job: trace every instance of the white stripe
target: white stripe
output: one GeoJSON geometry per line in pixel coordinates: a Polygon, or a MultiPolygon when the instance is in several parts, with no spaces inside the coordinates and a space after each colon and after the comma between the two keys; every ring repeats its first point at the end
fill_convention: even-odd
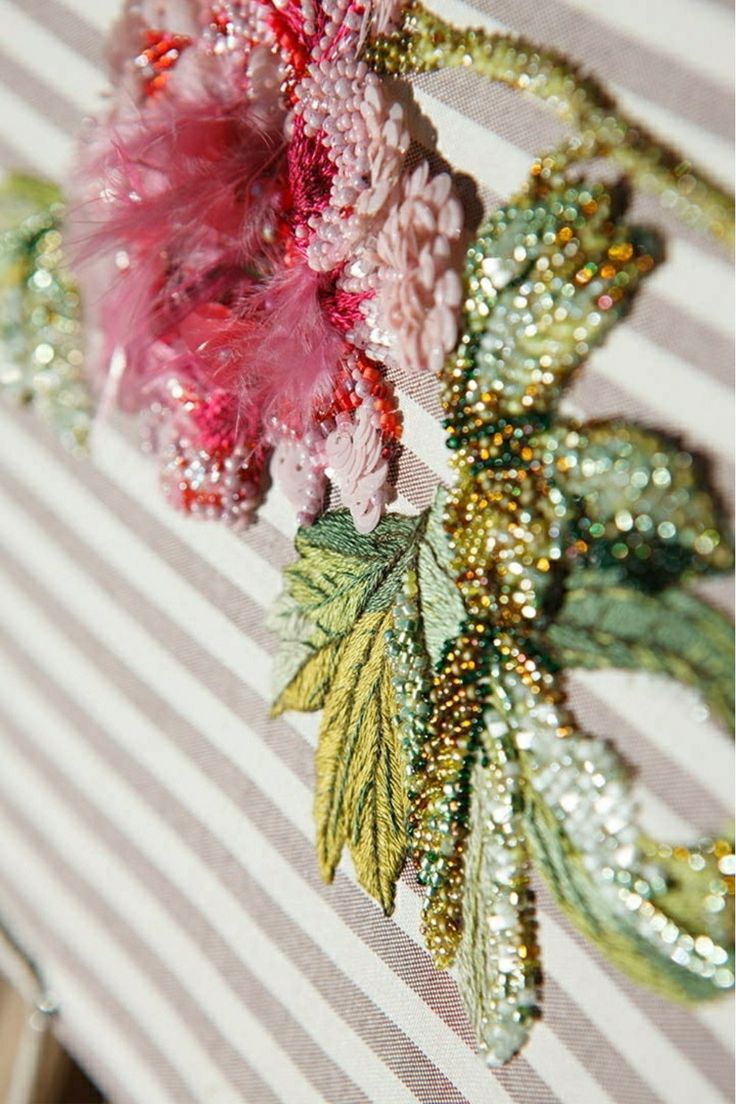
{"type": "Polygon", "coordinates": [[[658,103],[648,100],[624,87],[613,83],[611,90],[624,113],[630,118],[645,125],[650,132],[668,145],[673,146],[697,166],[705,168],[725,187],[733,178],[733,144],[658,103]]]}
{"type": "Polygon", "coordinates": [[[40,115],[8,86],[3,83],[2,88],[3,114],[2,119],[2,131],[5,141],[18,152],[19,158],[31,163],[41,176],[62,179],[70,165],[73,146],[73,140],[40,115]]]}
{"type": "MultiPolygon", "coordinates": [[[[0,786],[21,815],[32,809],[43,809],[44,834],[60,855],[139,937],[189,993],[224,1037],[285,1102],[297,1098],[305,1104],[320,1104],[322,1098],[297,1066],[237,996],[186,932],[140,881],[131,874],[8,743],[3,752],[4,770],[0,786]]],[[[16,694],[11,710],[42,750],[53,743],[53,759],[64,764],[64,748],[68,750],[65,772],[106,819],[111,820],[195,905],[200,896],[208,899],[210,915],[219,918],[215,926],[229,943],[241,949],[239,956],[271,989],[274,974],[283,974],[282,992],[289,994],[287,1006],[319,1044],[327,1037],[357,1061],[353,1077],[359,1084],[362,1072],[370,1084],[379,1068],[384,1075],[386,1089],[397,1101],[414,1101],[399,1081],[387,1076],[382,1062],[329,1008],[314,989],[263,934],[201,862],[150,810],[77,740],[50,710],[34,706],[32,688],[20,678],[25,700],[21,705],[16,694]]],[[[0,657],[0,669],[12,680],[18,675],[12,664],[0,657]]]]}
{"type": "MultiPolygon", "coordinates": [[[[71,475],[71,469],[50,465],[49,455],[22,431],[17,422],[0,409],[0,421],[6,445],[5,461],[21,484],[27,485],[52,512],[61,518],[73,531],[81,531],[83,539],[118,570],[127,581],[189,634],[196,624],[199,643],[239,679],[244,680],[265,702],[269,701],[271,658],[188,583],[164,563],[71,475]]],[[[127,443],[117,439],[120,467],[107,473],[124,488],[133,479],[132,492],[143,507],[161,508],[158,494],[146,478],[145,459],[137,456],[127,443]],[[145,485],[138,485],[137,474],[145,485]]],[[[254,568],[239,583],[257,604],[269,608],[270,596],[266,600],[258,576],[264,561],[256,557],[254,568]]],[[[700,733],[703,760],[724,754],[720,734],[706,726],[700,733]]],[[[318,721],[312,714],[291,714],[288,724],[313,744],[318,721]]],[[[192,521],[180,527],[181,539],[207,542],[209,528],[192,521]]],[[[172,681],[180,669],[173,658],[156,644],[161,673],[170,667],[172,681]]],[[[134,649],[135,661],[147,671],[147,664],[134,649]]],[[[680,762],[677,743],[667,751],[680,762]]],[[[121,611],[111,604],[110,617],[120,616],[121,611]]],[[[691,772],[689,757],[685,756],[682,766],[691,772]]],[[[163,510],[174,519],[174,512],[164,504],[163,510]]],[[[223,539],[232,539],[232,535],[220,530],[223,539]]],[[[213,537],[218,527],[212,526],[213,537]]]]}
{"type": "Polygon", "coordinates": [[[720,1001],[716,1001],[705,1004],[695,1010],[695,1014],[705,1029],[709,1031],[715,1036],[726,1051],[733,1055],[736,1050],[736,1004],[732,997],[725,995],[720,1001]]]}
{"type": "MultiPolygon", "coordinates": [[[[682,117],[670,111],[654,101],[639,95],[622,86],[608,82],[608,86],[620,101],[623,108],[651,130],[670,143],[682,147],[685,153],[697,157],[714,172],[727,181],[732,179],[733,163],[733,148],[728,142],[702,130],[682,117]]],[[[487,31],[516,34],[507,25],[461,0],[434,0],[430,5],[447,21],[461,27],[483,26],[487,31]]],[[[564,50],[564,42],[543,43],[543,46],[564,50]]],[[[584,64],[585,58],[572,59],[584,64]]],[[[529,30],[533,38],[533,28],[529,30]]]]}
{"type": "MultiPolygon", "coordinates": [[[[639,782],[635,782],[634,791],[639,812],[638,823],[642,831],[651,838],[669,842],[686,843],[696,840],[699,834],[690,822],[678,814],[649,788],[639,782]]],[[[615,730],[611,735],[615,740],[615,730]]],[[[714,829],[719,827],[714,822],[714,829]]]]}
{"type": "MultiPolygon", "coordinates": [[[[1,614],[20,645],[113,737],[228,848],[271,897],[278,886],[278,904],[355,984],[439,1067],[452,1069],[452,1080],[473,1104],[486,1104],[488,1096],[487,1070],[473,1060],[462,1041],[382,960],[378,958],[293,869],[241,809],[235,806],[167,737],[141,714],[30,605],[9,593],[1,614]]],[[[148,664],[166,687],[165,698],[201,730],[203,737],[218,744],[263,793],[276,795],[284,814],[311,843],[311,794],[240,719],[234,717],[212,696],[209,716],[192,716],[186,692],[187,675],[171,681],[170,673],[158,666],[158,648],[138,637],[142,668],[148,664]]],[[[86,596],[78,592],[64,569],[64,579],[58,578],[59,592],[71,610],[93,629],[96,618],[108,625],[108,610],[88,582],[86,596]]],[[[49,562],[40,568],[40,583],[49,578],[48,571],[61,563],[61,552],[51,546],[49,562]]],[[[109,626],[113,636],[121,631],[120,622],[109,626]]],[[[270,987],[278,997],[280,989],[273,978],[270,987]]],[[[410,893],[410,904],[416,913],[417,899],[410,893]]],[[[326,1038],[321,1044],[328,1052],[332,1042],[326,1038]]],[[[4,502],[1,511],[9,516],[4,502]]]]}
{"type": "MultiPolygon", "coordinates": [[[[507,197],[516,193],[527,178],[532,161],[530,155],[420,88],[414,88],[416,100],[437,126],[440,151],[456,169],[465,171],[492,188],[495,193],[507,197]]],[[[734,273],[728,259],[716,259],[683,239],[666,235],[666,260],[648,279],[648,286],[686,315],[692,315],[704,323],[729,336],[733,335],[733,313],[734,273]]]]}
{"type": "Polygon", "coordinates": [[[697,372],[682,359],[665,350],[624,323],[614,328],[607,341],[593,352],[585,370],[606,378],[646,404],[648,409],[656,412],[661,423],[682,433],[690,446],[699,445],[732,457],[734,449],[733,418],[733,392],[704,372],[697,372]]]}
{"type": "Polygon", "coordinates": [[[601,35],[605,37],[605,27],[608,25],[640,42],[650,50],[673,57],[693,70],[695,77],[700,73],[723,84],[727,90],[733,87],[733,19],[725,9],[703,0],[645,0],[619,0],[610,5],[600,0],[566,0],[567,6],[583,11],[601,23],[601,35]]]}
{"type": "Polygon", "coordinates": [[[446,433],[441,423],[422,407],[404,390],[397,388],[396,392],[403,418],[403,433],[402,444],[423,461],[442,483],[449,484],[453,478],[449,465],[450,454],[446,446],[446,433]]]}
{"type": "MultiPolygon", "coordinates": [[[[278,779],[270,779],[261,772],[255,778],[253,753],[245,747],[242,721],[234,725],[226,717],[219,703],[215,701],[208,711],[197,707],[191,689],[174,685],[179,680],[172,674],[173,668],[162,667],[158,647],[151,642],[126,645],[126,638],[132,631],[115,612],[99,605],[103,596],[82,578],[74,586],[67,566],[59,553],[49,556],[49,567],[44,566],[42,553],[34,551],[41,539],[32,527],[20,526],[13,514],[13,524],[4,527],[7,532],[13,532],[21,548],[34,547],[32,558],[24,558],[42,581],[49,570],[54,570],[60,586],[59,594],[98,636],[106,636],[108,645],[115,651],[147,681],[151,681],[147,667],[153,667],[160,681],[159,692],[165,691],[176,708],[181,708],[191,717],[194,708],[201,718],[202,730],[212,737],[208,730],[214,728],[216,741],[256,782],[264,792],[278,792],[282,798],[284,811],[307,836],[311,835],[309,809],[309,796],[299,782],[283,768],[278,779]],[[224,723],[233,733],[223,745],[224,723]],[[94,612],[86,615],[83,606],[91,600],[94,612]],[[135,656],[139,651],[147,657],[144,661],[138,661],[135,656]],[[184,700],[185,693],[191,702],[184,700]]],[[[414,939],[418,939],[417,903],[409,898],[409,912],[405,914],[404,901],[400,893],[397,920],[414,939]]],[[[181,778],[181,769],[171,768],[167,774],[167,787],[172,788],[173,780],[181,778]]],[[[25,456],[28,471],[38,469],[32,457],[25,456]]],[[[66,497],[66,493],[56,488],[50,493],[58,500],[66,497]]],[[[267,750],[259,744],[258,765],[262,762],[267,750]]],[[[41,471],[40,479],[53,482],[50,473],[41,471]]],[[[561,984],[568,988],[571,979],[560,978],[561,984]]],[[[120,704],[112,711],[116,719],[120,714],[120,704]]],[[[133,560],[137,554],[128,549],[126,556],[133,560]]],[[[256,649],[252,644],[249,653],[251,659],[256,649]]],[[[48,660],[44,659],[41,666],[48,670],[48,660]]],[[[171,597],[171,606],[177,605],[178,599],[171,597]]],[[[93,520],[93,529],[99,529],[98,521],[93,520]]],[[[545,1069],[543,1076],[549,1080],[550,1072],[545,1069]]],[[[380,993],[376,998],[377,1003],[383,1003],[380,993]]],[[[80,672],[77,678],[90,678],[80,672]]],[[[188,793],[196,792],[192,783],[188,793]]],[[[153,590],[161,591],[157,582],[153,590]]]]}
{"type": "Polygon", "coordinates": [[[732,266],[725,256],[722,260],[705,253],[690,242],[682,238],[668,237],[666,241],[666,260],[648,279],[647,285],[686,315],[690,315],[729,338],[733,339],[734,325],[733,307],[734,297],[734,274],[732,266]]]}
{"type": "MultiPolygon", "coordinates": [[[[714,287],[721,298],[723,285],[720,279],[709,282],[698,278],[699,266],[708,266],[711,262],[719,271],[726,267],[717,262],[713,262],[685,243],[684,249],[689,250],[695,263],[683,263],[677,268],[680,278],[679,300],[675,295],[675,301],[686,305],[690,303],[690,309],[695,309],[704,320],[723,329],[725,320],[730,316],[730,307],[724,313],[722,309],[722,299],[714,295],[714,287]]],[[[88,15],[96,22],[103,5],[100,1],[94,5],[88,5],[85,0],[67,0],[68,6],[83,10],[79,14],[88,15]],[[91,14],[89,8],[95,9],[91,14]]],[[[208,544],[218,536],[213,526],[194,526],[184,520],[183,525],[188,527],[191,533],[196,527],[201,535],[202,544],[208,544]]],[[[221,534],[225,539],[222,543],[232,550],[233,562],[240,554],[244,544],[232,540],[230,534],[221,534]]],[[[38,166],[49,172],[49,149],[45,146],[36,146],[37,154],[44,163],[38,166]]],[[[21,149],[27,145],[27,129],[15,127],[16,143],[21,149]]],[[[669,275],[673,266],[669,264],[660,272],[668,277],[668,287],[670,282],[669,275]]],[[[273,498],[269,503],[267,510],[272,510],[273,498]]],[[[158,1103],[158,1098],[149,1096],[141,1099],[155,1099],[158,1103]]],[[[163,511],[168,515],[168,509],[163,505],[163,511]]],[[[486,140],[492,137],[484,132],[486,140]]],[[[679,241],[673,244],[679,249],[679,241]]],[[[172,520],[177,516],[171,513],[172,520]]],[[[514,189],[518,183],[518,179],[514,184],[514,189]]]]}
{"type": "Polygon", "coordinates": [[[3,49],[25,69],[61,93],[83,112],[92,111],[105,86],[104,75],[78,52],[71,49],[45,27],[42,22],[25,14],[19,6],[6,0],[0,0],[0,23],[3,29],[3,49]]]}
{"type": "MultiPolygon", "coordinates": [[[[438,129],[441,149],[455,167],[470,172],[499,194],[513,195],[526,179],[532,159],[526,152],[475,123],[459,112],[419,89],[415,89],[416,101],[424,108],[438,129]]],[[[686,312],[694,313],[709,325],[728,333],[733,332],[732,311],[734,280],[732,267],[726,259],[718,261],[679,239],[668,246],[668,262],[652,277],[659,292],[686,312]]],[[[26,119],[18,134],[20,149],[28,144],[46,152],[46,144],[41,138],[39,126],[50,126],[39,117],[26,119]]],[[[453,18],[451,11],[456,8],[455,20],[469,25],[478,24],[479,13],[460,0],[442,0],[446,18],[453,18]]],[[[25,58],[28,68],[44,79],[53,79],[53,72],[36,60],[32,53],[25,58]]],[[[732,152],[730,148],[725,154],[727,167],[723,178],[731,179],[732,152]]],[[[496,21],[484,16],[485,23],[492,29],[506,29],[496,21]]],[[[702,159],[705,168],[718,169],[709,154],[702,159]]],[[[86,15],[86,0],[75,0],[81,14],[86,15]]],[[[655,120],[655,128],[661,129],[662,117],[660,112],[655,120]]],[[[54,172],[53,161],[50,168],[46,157],[46,172],[54,172]]],[[[687,144],[683,142],[683,153],[692,153],[687,144]]],[[[58,41],[49,34],[49,40],[58,41]]]]}
{"type": "MultiPolygon", "coordinates": [[[[546,1024],[535,1028],[532,1048],[527,1056],[541,1075],[568,1104],[587,1104],[591,1099],[603,1104],[609,1099],[574,1057],[562,1045],[546,1024]]],[[[309,892],[288,884],[294,881],[294,873],[273,853],[269,853],[266,841],[237,809],[231,807],[227,799],[214,788],[210,800],[231,823],[219,834],[233,851],[233,835],[247,835],[248,852],[237,856],[249,868],[253,854],[263,858],[265,869],[259,878],[267,892],[275,883],[288,890],[286,900],[301,902],[297,919],[303,928],[311,904],[309,892]]],[[[169,790],[182,787],[181,799],[191,806],[193,794],[200,799],[208,786],[203,777],[195,778],[192,771],[178,762],[174,749],[170,764],[162,753],[163,735],[146,731],[148,722],[140,716],[134,720],[125,715],[131,712],[124,701],[99,702],[99,718],[110,727],[111,720],[121,724],[128,733],[135,731],[169,790]]],[[[13,610],[11,614],[13,632],[38,659],[44,670],[53,672],[54,661],[39,648],[50,647],[61,669],[56,677],[62,679],[73,694],[79,686],[91,686],[96,680],[98,697],[100,679],[92,669],[84,670],[84,662],[78,665],[72,648],[55,638],[55,631],[39,618],[24,625],[13,610]]],[[[139,819],[141,811],[137,808],[126,815],[122,828],[130,836],[130,825],[151,837],[151,846],[163,872],[173,876],[170,866],[172,842],[168,835],[162,836],[149,821],[139,819]]],[[[415,940],[418,936],[417,900],[415,895],[400,884],[396,919],[415,940]]],[[[200,894],[201,903],[211,904],[211,891],[195,867],[183,863],[184,879],[188,868],[192,891],[200,894]]],[[[322,935],[322,946],[332,951],[335,938],[332,930],[334,923],[318,919],[315,926],[322,935]]],[[[354,951],[349,956],[353,979],[365,989],[354,951]]],[[[93,771],[92,780],[105,793],[109,792],[110,778],[93,771]]],[[[449,1074],[463,1092],[468,1092],[454,1065],[449,1074]]],[[[230,928],[231,943],[244,928],[236,920],[230,928]]],[[[374,998],[378,1005],[386,1007],[385,990],[381,989],[374,998]]],[[[65,593],[69,590],[67,577],[63,573],[58,579],[65,593]]],[[[214,898],[214,919],[222,910],[222,902],[214,898]]],[[[570,975],[563,973],[557,978],[567,989],[570,975]]],[[[423,1033],[424,1049],[432,1057],[426,1033],[423,1033]]],[[[30,533],[20,532],[20,539],[23,544],[29,541],[30,533]]],[[[374,973],[379,962],[363,949],[372,961],[374,973]]],[[[18,519],[10,515],[14,530],[18,531],[18,519]]],[[[585,969],[584,955],[580,955],[579,969],[585,969]]],[[[76,751],[69,762],[76,767],[76,751]]],[[[395,1009],[386,1010],[396,1020],[395,1009]]],[[[663,1047],[668,1048],[670,1044],[663,1039],[663,1047]]],[[[552,963],[549,972],[557,973],[552,963]]],[[[247,735],[243,725],[242,740],[247,735]]],[[[275,977],[270,975],[273,990],[275,977]]],[[[87,700],[86,709],[93,712],[87,700]]],[[[611,1034],[608,1024],[604,1032],[611,1034]]]]}
{"type": "Polygon", "coordinates": [[[17,889],[18,894],[26,899],[95,975],[101,979],[114,978],[114,994],[174,1068],[196,1097],[202,1085],[212,1085],[213,1097],[224,1104],[243,1104],[223,1080],[216,1065],[210,1060],[177,1012],[151,983],[145,974],[119,944],[78,902],[56,875],[19,836],[10,821],[0,813],[0,824],[4,847],[0,851],[0,867],[17,889]]]}

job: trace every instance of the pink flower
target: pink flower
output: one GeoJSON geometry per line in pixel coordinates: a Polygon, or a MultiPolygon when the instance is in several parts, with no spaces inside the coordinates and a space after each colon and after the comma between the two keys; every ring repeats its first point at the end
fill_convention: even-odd
{"type": "Polygon", "coordinates": [[[343,461],[332,465],[358,515],[375,523],[386,495],[378,484],[388,476],[385,456],[400,428],[380,367],[388,350],[396,363],[433,368],[449,346],[458,300],[450,266],[459,217],[447,177],[429,181],[426,166],[406,184],[401,179],[409,141],[402,110],[358,55],[367,19],[375,30],[389,24],[397,5],[349,0],[143,0],[128,3],[115,33],[112,66],[117,88],[107,114],[89,130],[82,151],[72,229],[89,323],[101,335],[93,372],[102,391],[114,356],[125,365],[114,396],[122,408],[160,422],[155,433],[169,496],[182,508],[241,524],[251,519],[265,486],[270,454],[279,449],[273,469],[306,522],[318,514],[327,442],[333,450],[352,425],[362,466],[359,482],[350,482],[343,461]],[[379,346],[369,336],[377,320],[387,339],[379,346]]]}

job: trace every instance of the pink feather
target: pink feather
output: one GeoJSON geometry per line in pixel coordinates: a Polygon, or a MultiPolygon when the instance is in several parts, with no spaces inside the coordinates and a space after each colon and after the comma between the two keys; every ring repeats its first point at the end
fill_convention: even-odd
{"type": "Polygon", "coordinates": [[[237,397],[239,424],[250,435],[274,420],[299,433],[306,431],[313,403],[328,394],[343,344],[321,304],[325,279],[314,274],[282,233],[281,214],[290,200],[283,130],[243,97],[236,104],[183,102],[167,96],[125,117],[112,120],[93,131],[78,179],[78,192],[85,198],[73,211],[71,233],[91,324],[104,334],[96,374],[102,387],[114,348],[123,348],[127,361],[117,401],[127,410],[140,410],[173,372],[195,381],[205,394],[211,386],[225,387],[237,397]]]}

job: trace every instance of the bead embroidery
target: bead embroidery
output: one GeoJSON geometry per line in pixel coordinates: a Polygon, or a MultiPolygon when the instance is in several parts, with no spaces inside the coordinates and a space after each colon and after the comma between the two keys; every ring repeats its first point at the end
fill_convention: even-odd
{"type": "Polygon", "coordinates": [[[656,238],[623,222],[625,199],[621,188],[535,175],[521,196],[492,215],[467,253],[462,339],[441,374],[455,482],[420,519],[404,519],[405,559],[390,551],[399,518],[368,547],[346,535],[344,514],[328,514],[296,542],[301,560],[287,571],[286,605],[300,620],[300,643],[309,650],[278,697],[277,708],[324,709],[317,756],[317,830],[322,872],[331,879],[342,845],[350,847],[358,878],[387,907],[403,856],[398,811],[407,804],[405,844],[424,890],[423,935],[439,968],[458,963],[460,987],[482,1051],[491,1066],[506,1062],[521,1047],[539,1010],[539,958],[528,869],[534,857],[574,921],[622,967],[667,995],[697,1000],[734,984],[733,952],[721,912],[732,899],[732,848],[723,840],[681,850],[689,864],[687,891],[639,830],[627,771],[609,744],[580,731],[564,700],[561,669],[578,665],[640,667],[665,672],[696,687],[727,724],[733,713],[733,643],[730,625],[678,583],[733,563],[717,502],[708,492],[691,455],[660,435],[625,422],[581,424],[560,417],[556,408],[570,377],[621,316],[660,254],[656,238]],[[370,667],[373,688],[382,686],[381,665],[390,671],[396,707],[363,708],[355,682],[370,667]],[[378,766],[394,761],[401,747],[408,773],[400,785],[378,766]],[[706,862],[716,848],[724,855],[721,865],[706,862]],[[688,907],[669,907],[684,891],[688,907]],[[374,562],[386,542],[382,572],[374,562]],[[712,915],[702,902],[714,892],[712,915]],[[708,869],[701,882],[689,872],[708,869]]]}
{"type": "Polygon", "coordinates": [[[609,744],[581,731],[565,702],[564,670],[612,666],[660,672],[694,687],[726,725],[733,716],[733,640],[729,624],[686,588],[696,575],[730,568],[732,555],[720,509],[694,456],[661,433],[619,421],[578,423],[558,411],[569,379],[619,320],[662,254],[656,235],[626,224],[626,190],[581,176],[585,162],[605,156],[693,227],[728,242],[733,238],[732,202],[716,185],[621,114],[603,91],[559,56],[522,41],[450,26],[415,2],[223,0],[193,4],[139,0],[126,4],[111,56],[117,92],[108,115],[89,131],[67,226],[57,190],[23,178],[12,179],[0,198],[0,324],[9,362],[2,388],[40,407],[75,451],[84,446],[94,405],[84,382],[91,377],[98,400],[139,414],[168,498],[181,509],[239,527],[251,523],[273,475],[299,514],[298,554],[270,623],[280,637],[274,710],[322,710],[315,806],[319,863],[329,881],[347,845],[360,883],[389,911],[407,853],[423,886],[423,935],[438,968],[453,966],[482,1052],[492,1067],[509,1060],[523,1044],[540,1009],[540,960],[529,871],[535,861],[572,919],[623,969],[667,995],[696,1000],[733,986],[733,847],[727,840],[703,840],[691,848],[657,844],[641,833],[627,769],[609,744]],[[520,195],[488,217],[468,249],[452,179],[410,159],[404,109],[382,76],[463,66],[542,98],[573,128],[563,145],[538,159],[520,195]],[[382,513],[402,425],[389,379],[393,368],[439,374],[454,481],[419,518],[382,513]],[[69,253],[86,302],[88,373],[82,369],[80,296],[68,271],[69,253]],[[347,508],[321,513],[329,480],[347,508]]]}

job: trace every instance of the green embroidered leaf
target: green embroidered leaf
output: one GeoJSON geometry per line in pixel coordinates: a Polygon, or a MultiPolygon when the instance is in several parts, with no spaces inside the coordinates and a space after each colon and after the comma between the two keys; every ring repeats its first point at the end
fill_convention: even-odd
{"type": "Polygon", "coordinates": [[[289,591],[302,610],[326,636],[349,631],[362,611],[386,610],[392,603],[424,522],[423,516],[410,518],[395,514],[386,515],[372,533],[365,535],[356,533],[349,511],[341,510],[327,513],[312,526],[299,531],[295,542],[300,559],[285,571],[289,591]]]}
{"type": "Polygon", "coordinates": [[[405,765],[394,721],[396,706],[386,651],[386,633],[392,621],[391,612],[366,612],[341,646],[335,662],[331,664],[334,675],[325,703],[316,761],[317,774],[315,808],[319,862],[324,879],[331,881],[345,843],[349,847],[360,883],[390,913],[393,908],[395,885],[406,851],[406,826],[405,765]]]}
{"type": "Polygon", "coordinates": [[[450,561],[450,551],[443,523],[446,492],[440,487],[429,512],[423,539],[419,547],[417,562],[417,577],[424,643],[433,667],[437,667],[441,661],[446,643],[458,636],[466,614],[462,598],[455,584],[450,561]]]}
{"type": "Polygon", "coordinates": [[[519,816],[518,782],[505,754],[505,740],[490,738],[486,742],[493,755],[488,762],[477,762],[472,775],[471,825],[465,852],[465,875],[463,899],[463,934],[457,958],[460,991],[471,1023],[477,1035],[479,1047],[489,1065],[498,1066],[509,1060],[524,1045],[537,1014],[539,972],[533,906],[529,885],[528,856],[525,833],[519,816]]]}
{"type": "MultiPolygon", "coordinates": [[[[621,968],[637,981],[650,987],[665,996],[679,1000],[694,1001],[711,998],[733,983],[733,953],[720,948],[722,965],[713,969],[712,977],[700,976],[687,969],[683,959],[687,960],[690,953],[683,948],[681,935],[675,943],[675,921],[672,941],[656,938],[654,925],[651,939],[647,939],[633,912],[616,905],[615,898],[601,891],[600,881],[592,877],[583,858],[572,846],[564,828],[546,804],[535,794],[531,798],[527,812],[527,827],[536,857],[559,902],[577,926],[621,968]]],[[[662,919],[657,923],[656,932],[665,932],[669,918],[665,893],[659,898],[655,898],[654,904],[662,919]]],[[[696,927],[686,935],[692,948],[706,936],[703,930],[696,927]]],[[[694,894],[702,901],[708,896],[707,878],[703,878],[694,894]]]]}
{"type": "Polygon", "coordinates": [[[571,575],[565,600],[556,620],[545,630],[544,638],[556,662],[564,667],[641,669],[668,675],[699,691],[718,717],[729,727],[733,724],[734,696],[734,649],[733,628],[725,617],[693,594],[672,587],[652,596],[615,581],[615,572],[580,570],[571,575]]]}

